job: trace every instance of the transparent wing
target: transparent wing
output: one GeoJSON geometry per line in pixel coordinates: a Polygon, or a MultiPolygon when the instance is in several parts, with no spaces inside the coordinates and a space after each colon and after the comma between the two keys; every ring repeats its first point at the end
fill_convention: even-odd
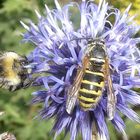
{"type": "Polygon", "coordinates": [[[67,94],[66,109],[67,113],[71,114],[74,108],[78,95],[79,89],[80,89],[81,81],[82,78],[84,73],[83,74],[83,69],[82,71],[80,67],[77,72],[77,74],[74,80],[74,82],[70,87],[68,90],[67,94]]]}
{"type": "Polygon", "coordinates": [[[107,89],[107,112],[109,120],[112,120],[114,117],[116,109],[116,97],[113,89],[112,80],[110,72],[110,67],[108,59],[106,59],[105,72],[106,72],[105,76],[106,74],[106,83],[107,87],[106,85],[107,89]]]}
{"type": "Polygon", "coordinates": [[[80,67],[77,69],[77,73],[75,79],[74,77],[74,81],[73,83],[68,89],[67,94],[66,109],[67,113],[70,114],[71,114],[74,108],[78,95],[79,89],[80,91],[81,81],[83,77],[84,73],[84,72],[88,64],[88,59],[86,56],[83,60],[82,67],[80,67]]]}

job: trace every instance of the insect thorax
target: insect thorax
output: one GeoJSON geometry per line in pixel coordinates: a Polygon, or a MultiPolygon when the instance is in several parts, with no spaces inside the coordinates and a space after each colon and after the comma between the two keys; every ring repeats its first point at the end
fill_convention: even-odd
{"type": "Polygon", "coordinates": [[[88,43],[89,53],[88,51],[89,58],[90,58],[105,59],[106,57],[105,46],[103,41],[89,41],[88,43]]]}

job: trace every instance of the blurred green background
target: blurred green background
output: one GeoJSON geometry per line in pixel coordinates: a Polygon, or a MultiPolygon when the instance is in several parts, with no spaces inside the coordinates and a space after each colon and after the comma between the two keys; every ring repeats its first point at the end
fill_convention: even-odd
{"type": "MultiPolygon", "coordinates": [[[[0,111],[5,111],[5,114],[2,116],[0,116],[0,133],[8,131],[14,133],[18,140],[51,140],[54,138],[51,137],[49,132],[52,127],[53,120],[47,121],[42,121],[33,119],[40,109],[41,109],[42,105],[30,105],[30,101],[32,98],[31,93],[38,89],[29,88],[31,89],[21,90],[10,94],[7,90],[0,90],[0,111]]],[[[42,15],[45,9],[43,4],[47,4],[51,8],[55,8],[53,0],[0,0],[0,52],[9,51],[15,51],[20,54],[24,54],[28,55],[34,47],[30,44],[22,44],[21,42],[22,38],[21,33],[25,32],[24,28],[21,26],[19,21],[21,20],[27,23],[31,20],[30,19],[37,23],[37,19],[34,10],[38,10],[42,15]]],[[[140,25],[140,0],[125,0],[127,1],[121,0],[105,0],[113,5],[123,11],[131,2],[133,4],[131,10],[130,14],[138,14],[138,17],[136,17],[136,22],[140,25]]],[[[137,123],[132,122],[125,118],[126,126],[126,130],[130,140],[140,140],[140,125],[136,124],[137,123]]],[[[115,131],[113,127],[109,124],[110,133],[111,137],[111,140],[122,140],[121,136],[115,131]]],[[[63,5],[69,1],[67,0],[58,0],[63,5]]],[[[63,135],[60,135],[56,140],[63,140],[63,135]]],[[[137,108],[136,111],[140,112],[137,108]]],[[[80,0],[74,0],[80,2],[80,0]]]]}

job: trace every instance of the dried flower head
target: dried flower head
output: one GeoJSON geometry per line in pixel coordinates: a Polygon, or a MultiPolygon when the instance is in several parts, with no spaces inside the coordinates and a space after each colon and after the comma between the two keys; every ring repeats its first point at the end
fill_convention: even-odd
{"type": "Polygon", "coordinates": [[[50,10],[46,5],[46,16],[44,17],[37,12],[36,12],[39,20],[37,25],[31,22],[29,27],[22,22],[23,26],[28,30],[24,35],[24,39],[25,41],[34,43],[35,48],[28,58],[33,64],[33,73],[38,73],[39,77],[35,81],[37,85],[43,86],[45,89],[40,90],[33,93],[34,96],[33,103],[44,103],[44,107],[40,113],[41,117],[47,119],[55,117],[55,123],[53,129],[56,135],[56,136],[61,133],[63,129],[71,134],[71,140],[75,140],[78,133],[81,133],[83,140],[91,140],[92,138],[93,125],[95,124],[98,134],[101,139],[109,139],[108,129],[106,124],[107,112],[107,92],[105,87],[100,100],[96,107],[88,111],[84,111],[79,107],[79,103],[77,101],[74,110],[71,115],[66,112],[66,106],[67,94],[66,90],[73,82],[78,66],[82,67],[82,62],[89,38],[94,40],[96,38],[104,40],[111,66],[112,66],[114,70],[111,75],[113,84],[114,93],[117,99],[116,104],[115,116],[111,121],[114,126],[117,130],[125,135],[125,124],[120,116],[120,112],[132,120],[140,122],[138,115],[132,110],[130,105],[140,105],[140,96],[131,88],[140,86],[140,52],[137,45],[140,41],[140,38],[135,38],[134,35],[139,31],[140,27],[135,24],[133,20],[135,16],[130,17],[128,13],[131,6],[130,6],[122,13],[117,9],[109,6],[104,0],[100,0],[99,6],[90,1],[88,2],[83,0],[81,4],[75,3],[71,3],[61,8],[57,0],[55,0],[56,9],[50,10]],[[76,28],[74,23],[71,19],[72,12],[69,11],[72,6],[78,9],[80,13],[80,27],[76,28]],[[43,75],[39,74],[43,72],[43,75]]]}

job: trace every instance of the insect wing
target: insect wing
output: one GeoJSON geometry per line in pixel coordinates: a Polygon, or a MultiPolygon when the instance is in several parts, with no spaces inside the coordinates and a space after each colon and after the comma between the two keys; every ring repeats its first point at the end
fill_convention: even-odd
{"type": "Polygon", "coordinates": [[[70,114],[71,114],[74,108],[78,95],[78,94],[80,87],[82,78],[84,73],[82,69],[80,67],[77,72],[77,74],[74,80],[74,82],[70,87],[68,90],[67,94],[66,109],[67,113],[70,114]]]}
{"type": "Polygon", "coordinates": [[[77,68],[77,73],[73,83],[68,90],[67,94],[66,109],[67,113],[70,114],[71,114],[74,108],[78,95],[79,89],[80,91],[81,81],[85,72],[85,70],[88,66],[89,64],[89,60],[88,56],[86,56],[83,58],[82,67],[79,66],[78,70],[77,68]]]}
{"type": "Polygon", "coordinates": [[[106,85],[107,89],[107,112],[109,120],[112,120],[114,118],[116,107],[116,98],[113,88],[111,76],[110,72],[110,68],[109,63],[107,58],[106,60],[106,71],[105,69],[106,75],[105,73],[106,77],[106,83],[107,87],[106,85]]]}

